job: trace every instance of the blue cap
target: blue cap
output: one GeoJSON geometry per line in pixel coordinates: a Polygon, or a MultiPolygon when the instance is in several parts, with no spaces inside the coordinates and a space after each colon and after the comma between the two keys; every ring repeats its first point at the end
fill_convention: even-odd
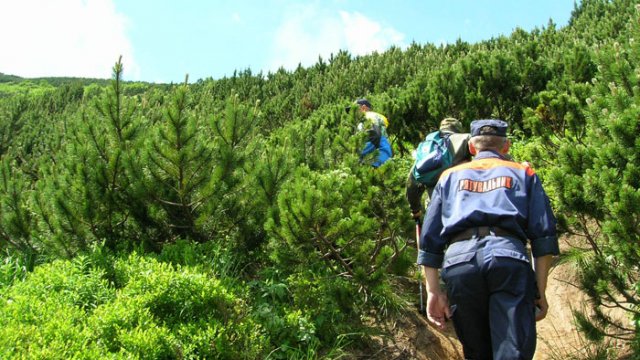
{"type": "Polygon", "coordinates": [[[357,99],[355,103],[358,105],[365,105],[371,109],[373,108],[370,102],[365,98],[359,98],[361,99],[357,99]]]}
{"type": "Polygon", "coordinates": [[[501,120],[493,119],[483,119],[481,120],[475,120],[471,123],[470,127],[471,131],[471,137],[482,135],[490,135],[503,137],[507,137],[507,131],[508,125],[505,121],[501,120]]]}

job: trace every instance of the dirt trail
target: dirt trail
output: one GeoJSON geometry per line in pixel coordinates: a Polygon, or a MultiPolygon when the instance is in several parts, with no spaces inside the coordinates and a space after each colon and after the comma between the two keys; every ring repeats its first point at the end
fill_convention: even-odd
{"type": "Polygon", "coordinates": [[[576,269],[570,264],[562,264],[554,267],[550,273],[546,295],[550,307],[546,318],[537,324],[538,340],[536,355],[535,359],[541,360],[552,359],[566,359],[579,354],[580,350],[586,346],[583,338],[578,332],[573,322],[572,309],[585,309],[587,298],[576,286],[576,269]]]}
{"type": "MultiPolygon", "coordinates": [[[[549,313],[545,319],[537,323],[538,339],[535,360],[578,359],[585,358],[589,350],[584,339],[578,332],[574,325],[572,315],[572,309],[582,309],[586,304],[586,297],[576,286],[576,270],[572,264],[560,264],[553,267],[549,277],[547,292],[547,296],[550,306],[549,313]]],[[[461,347],[456,337],[452,324],[444,331],[439,331],[429,324],[424,316],[420,315],[416,309],[407,309],[395,319],[394,323],[382,326],[387,336],[373,338],[375,351],[362,358],[378,360],[387,359],[417,359],[424,360],[463,359],[461,347]]],[[[415,291],[415,298],[418,298],[417,289],[419,284],[412,282],[403,285],[404,290],[410,292],[415,291]]]]}
{"type": "Polygon", "coordinates": [[[393,360],[415,359],[422,360],[463,359],[462,350],[452,326],[448,326],[444,331],[437,330],[428,323],[425,316],[421,315],[416,309],[409,309],[398,316],[393,322],[385,324],[375,324],[376,328],[382,330],[385,335],[373,337],[370,351],[355,358],[360,359],[383,360],[393,360]]]}

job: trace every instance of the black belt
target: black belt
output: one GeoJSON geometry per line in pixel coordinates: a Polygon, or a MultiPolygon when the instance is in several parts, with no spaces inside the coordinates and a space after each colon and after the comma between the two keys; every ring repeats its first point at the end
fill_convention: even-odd
{"type": "Polygon", "coordinates": [[[500,236],[520,238],[521,237],[510,231],[508,231],[499,227],[491,226],[482,226],[480,227],[469,228],[453,235],[450,239],[449,244],[473,238],[474,236],[480,238],[490,235],[496,236],[500,236]]]}

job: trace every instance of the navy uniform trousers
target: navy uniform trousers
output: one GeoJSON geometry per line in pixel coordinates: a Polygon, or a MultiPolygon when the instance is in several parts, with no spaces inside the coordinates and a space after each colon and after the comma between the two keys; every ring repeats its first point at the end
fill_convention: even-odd
{"type": "Polygon", "coordinates": [[[535,351],[536,343],[535,312],[535,299],[537,291],[534,272],[529,261],[524,243],[518,239],[490,235],[480,238],[474,237],[468,240],[454,243],[449,246],[445,254],[441,276],[446,285],[452,312],[452,318],[457,335],[463,345],[465,358],[478,360],[485,359],[503,360],[508,359],[532,359],[535,351]]]}

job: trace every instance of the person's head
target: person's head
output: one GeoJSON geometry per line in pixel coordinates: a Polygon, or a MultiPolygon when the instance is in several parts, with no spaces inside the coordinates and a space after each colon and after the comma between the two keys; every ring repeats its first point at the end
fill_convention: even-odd
{"type": "Polygon", "coordinates": [[[370,111],[372,110],[372,106],[370,102],[365,98],[360,98],[355,101],[355,103],[359,108],[362,111],[370,111]]]}
{"type": "Polygon", "coordinates": [[[462,123],[458,120],[454,118],[450,117],[443,119],[440,123],[439,131],[445,131],[455,133],[461,133],[463,132],[463,128],[462,123]]]}
{"type": "Polygon", "coordinates": [[[365,98],[360,98],[355,101],[354,100],[354,105],[345,107],[345,111],[346,113],[350,113],[353,108],[357,109],[361,112],[371,111],[372,110],[372,106],[370,102],[365,98]]]}
{"type": "Polygon", "coordinates": [[[507,131],[508,125],[505,121],[493,119],[484,119],[482,120],[476,120],[472,122],[470,127],[471,131],[471,137],[469,143],[469,151],[474,155],[481,151],[485,151],[489,150],[498,152],[505,155],[508,151],[510,146],[510,142],[507,138],[507,131]]]}

